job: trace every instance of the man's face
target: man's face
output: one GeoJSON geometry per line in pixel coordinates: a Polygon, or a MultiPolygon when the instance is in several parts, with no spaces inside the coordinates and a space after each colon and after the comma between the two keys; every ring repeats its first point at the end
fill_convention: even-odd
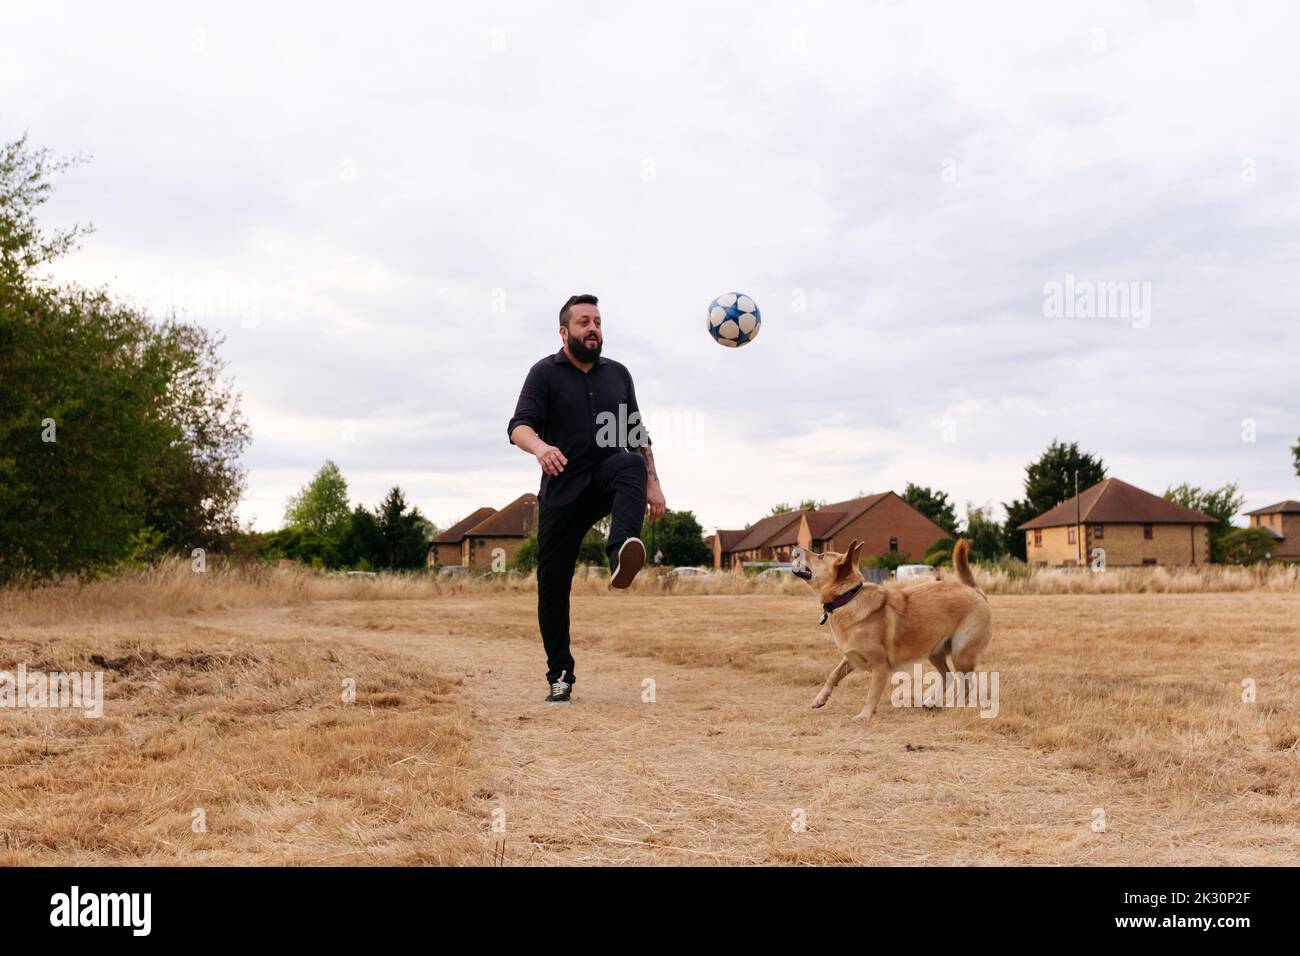
{"type": "Polygon", "coordinates": [[[603,343],[603,335],[601,331],[601,319],[598,307],[590,304],[580,304],[570,307],[568,328],[561,326],[561,335],[574,358],[583,362],[593,362],[599,357],[603,343]]]}

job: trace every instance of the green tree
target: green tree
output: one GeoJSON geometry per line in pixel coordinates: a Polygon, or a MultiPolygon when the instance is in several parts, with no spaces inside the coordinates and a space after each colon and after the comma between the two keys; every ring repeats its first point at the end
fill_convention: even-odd
{"type": "Polygon", "coordinates": [[[805,498],[799,502],[798,506],[792,506],[787,502],[782,502],[772,506],[769,512],[769,516],[792,513],[796,511],[807,510],[815,510],[826,505],[825,500],[820,500],[812,498],[805,498]]]}
{"type": "Polygon", "coordinates": [[[239,528],[235,511],[245,486],[244,472],[238,458],[251,436],[239,409],[239,396],[222,376],[225,365],[218,352],[220,340],[201,327],[166,321],[157,328],[159,348],[167,380],[165,418],[172,430],[168,445],[151,468],[144,485],[148,503],[144,523],[160,531],[164,549],[186,551],[195,547],[225,549],[239,528]]]}
{"type": "Polygon", "coordinates": [[[991,509],[975,507],[969,502],[967,508],[965,537],[970,543],[970,557],[977,561],[993,561],[1006,553],[1003,536],[1002,527],[991,516],[991,509]]]}
{"type": "Polygon", "coordinates": [[[347,482],[338,466],[328,459],[308,483],[299,493],[290,497],[286,503],[284,521],[287,526],[310,528],[337,541],[342,539],[350,513],[347,482]]]}
{"type": "Polygon", "coordinates": [[[65,231],[46,231],[39,223],[38,210],[51,196],[55,177],[81,164],[82,158],[55,159],[49,150],[29,148],[25,136],[0,148],[0,279],[17,288],[31,284],[36,270],[74,250],[82,237],[91,233],[93,227],[76,225],[65,231]]]}
{"type": "Polygon", "coordinates": [[[73,164],[52,161],[47,151],[28,149],[25,138],[0,148],[0,580],[27,572],[39,576],[86,572],[130,557],[214,545],[238,528],[233,515],[244,481],[236,458],[249,437],[234,393],[222,379],[216,340],[199,327],[173,321],[158,325],[138,311],[116,303],[106,291],[52,285],[41,268],[73,248],[87,229],[45,233],[36,214],[50,194],[52,176],[73,164]]]}
{"type": "Polygon", "coordinates": [[[1296,445],[1292,447],[1293,465],[1296,476],[1300,478],[1300,440],[1298,440],[1296,445]]]}
{"type": "Polygon", "coordinates": [[[374,512],[359,503],[351,513],[346,528],[339,542],[338,550],[343,564],[356,569],[370,569],[386,565],[384,558],[384,542],[380,531],[378,518],[374,512]]]}
{"type": "Polygon", "coordinates": [[[423,567],[427,557],[428,542],[425,533],[426,520],[417,508],[408,508],[400,487],[394,486],[376,510],[376,515],[381,549],[377,565],[391,569],[410,569],[423,567]]]}
{"type": "Polygon", "coordinates": [[[1237,483],[1229,483],[1218,489],[1204,489],[1184,483],[1176,487],[1167,488],[1163,498],[1200,512],[1216,519],[1216,524],[1210,527],[1211,560],[1217,562],[1224,561],[1222,546],[1224,538],[1234,530],[1233,519],[1246,502],[1244,496],[1239,494],[1237,483]]]}
{"type": "Polygon", "coordinates": [[[1276,542],[1266,529],[1258,526],[1248,528],[1236,528],[1225,534],[1220,541],[1221,560],[1229,564],[1250,565],[1265,560],[1265,555],[1271,553],[1276,546],[1276,542]]]}
{"type": "Polygon", "coordinates": [[[947,494],[939,490],[921,486],[908,482],[902,495],[902,499],[954,536],[958,533],[958,522],[953,504],[949,502],[947,494]]]}
{"type": "Polygon", "coordinates": [[[1079,450],[1078,443],[1066,444],[1054,439],[1046,451],[1036,460],[1027,465],[1024,486],[1024,497],[1003,505],[1008,517],[1004,524],[1004,550],[1022,560],[1027,560],[1024,532],[1018,530],[1018,526],[1070,498],[1075,494],[1075,472],[1078,472],[1078,488],[1081,492],[1106,478],[1106,469],[1101,458],[1079,450]]]}
{"type": "Polygon", "coordinates": [[[713,556],[709,546],[705,543],[703,530],[692,511],[667,511],[653,525],[648,521],[644,522],[640,536],[649,553],[648,557],[652,562],[656,549],[663,552],[663,566],[694,566],[712,564],[713,556]]]}

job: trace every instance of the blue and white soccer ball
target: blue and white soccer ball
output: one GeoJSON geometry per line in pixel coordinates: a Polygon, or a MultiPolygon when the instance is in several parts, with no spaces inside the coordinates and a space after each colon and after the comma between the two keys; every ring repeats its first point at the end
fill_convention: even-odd
{"type": "Polygon", "coordinates": [[[755,302],[747,295],[734,292],[719,296],[710,304],[708,312],[708,328],[715,341],[722,346],[733,348],[745,345],[757,337],[761,326],[760,312],[755,302]]]}

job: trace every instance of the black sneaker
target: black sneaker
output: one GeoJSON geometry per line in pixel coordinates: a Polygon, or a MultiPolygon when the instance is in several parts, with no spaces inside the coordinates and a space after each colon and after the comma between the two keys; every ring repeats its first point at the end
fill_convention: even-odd
{"type": "Polygon", "coordinates": [[[646,556],[646,550],[642,541],[635,537],[628,537],[621,546],[618,552],[610,582],[612,587],[622,589],[629,587],[637,574],[644,564],[646,556]]]}
{"type": "Polygon", "coordinates": [[[563,679],[568,672],[562,672],[561,677],[555,681],[551,683],[551,687],[550,694],[545,698],[545,702],[552,703],[570,703],[572,684],[567,682],[563,679]]]}

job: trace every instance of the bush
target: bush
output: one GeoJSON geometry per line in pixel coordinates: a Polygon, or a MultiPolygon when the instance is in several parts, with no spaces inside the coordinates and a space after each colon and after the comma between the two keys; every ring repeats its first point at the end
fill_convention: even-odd
{"type": "Polygon", "coordinates": [[[1219,549],[1222,560],[1226,563],[1238,565],[1252,565],[1265,560],[1265,555],[1270,554],[1278,543],[1266,529],[1259,527],[1238,528],[1223,535],[1219,540],[1219,549]]]}
{"type": "Polygon", "coordinates": [[[289,559],[307,564],[317,568],[337,568],[341,564],[339,552],[333,541],[318,531],[307,528],[291,527],[282,529],[267,536],[262,558],[269,560],[289,559]]]}
{"type": "Polygon", "coordinates": [[[863,563],[866,567],[874,569],[882,568],[894,571],[901,565],[913,563],[910,553],[888,552],[866,558],[863,563]]]}
{"type": "Polygon", "coordinates": [[[928,548],[922,559],[922,563],[937,567],[950,563],[952,550],[955,546],[955,540],[950,537],[945,537],[936,542],[928,548]]]}
{"type": "MultiPolygon", "coordinates": [[[[594,526],[584,537],[579,549],[576,565],[585,566],[608,567],[605,536],[594,526]]],[[[512,570],[527,574],[536,568],[538,560],[538,544],[535,531],[524,539],[516,550],[511,566],[512,570]]]]}
{"type": "Polygon", "coordinates": [[[526,573],[530,572],[536,568],[538,557],[538,544],[535,531],[527,536],[515,551],[512,566],[514,570],[526,573]]]}

